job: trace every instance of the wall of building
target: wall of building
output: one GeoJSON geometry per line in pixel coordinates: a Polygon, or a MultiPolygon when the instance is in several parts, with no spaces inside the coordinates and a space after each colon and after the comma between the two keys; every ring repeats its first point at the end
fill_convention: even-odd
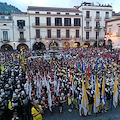
{"type": "MultiPolygon", "coordinates": [[[[108,39],[112,40],[112,42],[113,48],[114,46],[118,46],[119,45],[120,47],[120,32],[119,28],[120,24],[120,20],[119,19],[117,20],[112,20],[108,22],[107,21],[106,28],[106,33],[109,33],[109,35],[106,35],[107,40],[110,40],[108,39]],[[111,29],[111,32],[108,30],[111,29]]],[[[106,43],[107,43],[107,42],[106,41],[106,43]]]]}

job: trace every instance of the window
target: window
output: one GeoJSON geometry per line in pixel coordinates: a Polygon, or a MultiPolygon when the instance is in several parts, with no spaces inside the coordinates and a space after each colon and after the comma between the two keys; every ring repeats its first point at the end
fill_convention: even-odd
{"type": "Polygon", "coordinates": [[[76,13],[76,15],[79,15],[79,13],[76,13]]]}
{"type": "Polygon", "coordinates": [[[86,11],[86,18],[90,18],[90,11],[86,11]]]}
{"type": "Polygon", "coordinates": [[[99,34],[99,32],[96,32],[96,40],[98,38],[99,34]]]}
{"type": "Polygon", "coordinates": [[[55,18],[55,26],[62,26],[62,18],[55,18]]]}
{"type": "Polygon", "coordinates": [[[100,18],[100,14],[98,10],[96,13],[96,19],[99,19],[100,18]]]}
{"type": "Polygon", "coordinates": [[[69,15],[69,13],[66,13],[66,15],[69,15]]]}
{"type": "Polygon", "coordinates": [[[57,30],[57,38],[61,38],[60,31],[61,30],[57,30]]]}
{"type": "Polygon", "coordinates": [[[89,21],[86,21],[86,28],[89,28],[89,21]]]}
{"type": "Polygon", "coordinates": [[[89,32],[86,32],[86,39],[89,39],[89,32]]]}
{"type": "Polygon", "coordinates": [[[5,19],[5,16],[1,16],[1,19],[5,19]]]}
{"type": "Polygon", "coordinates": [[[20,32],[20,39],[24,39],[24,32],[20,32]]]}
{"type": "Polygon", "coordinates": [[[71,26],[71,18],[64,18],[64,26],[71,26]]]}
{"type": "Polygon", "coordinates": [[[3,31],[3,40],[6,41],[8,40],[8,31],[3,31]]]}
{"type": "Polygon", "coordinates": [[[74,26],[80,26],[80,18],[74,18],[74,26]]]}
{"type": "Polygon", "coordinates": [[[47,17],[47,26],[51,26],[51,18],[49,17],[47,17]]]}
{"type": "Polygon", "coordinates": [[[109,19],[109,12],[106,12],[105,18],[108,19],[109,19]]]}
{"type": "Polygon", "coordinates": [[[112,34],[111,33],[111,29],[110,27],[108,33],[112,34]]]}
{"type": "Polygon", "coordinates": [[[100,24],[97,20],[96,25],[96,29],[99,29],[100,28],[100,24]]]}
{"type": "Polygon", "coordinates": [[[39,12],[34,12],[37,14],[39,14],[39,12]]]}
{"type": "Polygon", "coordinates": [[[40,25],[39,17],[35,17],[35,23],[36,27],[38,25],[40,25]]]}
{"type": "Polygon", "coordinates": [[[51,38],[51,30],[49,28],[47,31],[47,38],[51,38]]]}
{"type": "Polygon", "coordinates": [[[52,14],[49,12],[47,12],[47,14],[52,14]]]}
{"type": "Polygon", "coordinates": [[[67,30],[66,31],[66,38],[69,38],[70,37],[70,33],[69,32],[71,31],[67,30]]]}
{"type": "Polygon", "coordinates": [[[40,38],[40,30],[38,29],[36,29],[36,38],[40,38]]]}
{"type": "Polygon", "coordinates": [[[8,19],[11,20],[12,18],[10,15],[8,19]]]}
{"type": "Polygon", "coordinates": [[[79,38],[79,30],[76,30],[76,38],[79,38]]]}
{"type": "Polygon", "coordinates": [[[23,29],[23,28],[25,25],[25,20],[17,20],[17,25],[19,29],[23,29]]]}
{"type": "Polygon", "coordinates": [[[59,14],[61,13],[56,13],[59,14]]]}
{"type": "Polygon", "coordinates": [[[120,26],[118,26],[118,35],[120,35],[120,26]]]}

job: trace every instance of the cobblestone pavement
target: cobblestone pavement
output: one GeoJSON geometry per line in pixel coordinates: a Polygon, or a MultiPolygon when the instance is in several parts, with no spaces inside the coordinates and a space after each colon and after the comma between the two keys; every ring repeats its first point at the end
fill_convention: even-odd
{"type": "Polygon", "coordinates": [[[64,109],[64,113],[60,116],[58,111],[58,107],[56,108],[55,109],[55,115],[52,116],[52,114],[51,116],[49,110],[46,111],[46,115],[48,116],[44,117],[43,116],[43,120],[120,120],[120,106],[117,106],[117,108],[112,107],[112,110],[110,110],[105,113],[101,113],[97,114],[97,117],[96,114],[92,113],[92,116],[82,117],[79,116],[78,112],[79,111],[74,108],[72,112],[70,114],[67,109],[67,105],[65,105],[64,109]]]}

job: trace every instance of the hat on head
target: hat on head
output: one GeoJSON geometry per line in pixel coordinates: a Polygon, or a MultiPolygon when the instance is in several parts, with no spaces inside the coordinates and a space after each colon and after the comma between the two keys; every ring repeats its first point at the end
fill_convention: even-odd
{"type": "Polygon", "coordinates": [[[17,96],[14,92],[13,97],[14,98],[18,97],[17,96]]]}

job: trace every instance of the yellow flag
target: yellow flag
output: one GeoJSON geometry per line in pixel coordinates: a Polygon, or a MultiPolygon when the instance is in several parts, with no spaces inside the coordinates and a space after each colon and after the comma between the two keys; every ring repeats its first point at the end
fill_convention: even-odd
{"type": "MultiPolygon", "coordinates": [[[[102,100],[104,98],[105,92],[105,75],[103,75],[103,79],[102,86],[102,100]]],[[[102,108],[104,104],[102,102],[101,106],[102,104],[102,108]]]]}
{"type": "Polygon", "coordinates": [[[2,62],[1,64],[1,72],[5,71],[4,70],[4,67],[2,62]]]}
{"type": "Polygon", "coordinates": [[[85,117],[86,116],[89,109],[88,105],[89,103],[88,104],[88,99],[85,86],[84,83],[83,76],[82,79],[82,104],[84,112],[85,117]]]}
{"type": "Polygon", "coordinates": [[[113,103],[114,107],[116,107],[118,103],[118,96],[117,83],[117,73],[115,76],[115,81],[113,94],[113,103]]]}
{"type": "Polygon", "coordinates": [[[100,95],[99,91],[98,80],[97,75],[96,77],[95,90],[94,105],[94,113],[97,113],[99,111],[100,99],[100,95]]]}
{"type": "Polygon", "coordinates": [[[21,50],[21,55],[23,55],[23,50],[21,50]]]}
{"type": "Polygon", "coordinates": [[[13,53],[13,61],[14,63],[15,56],[13,53]]]}
{"type": "Polygon", "coordinates": [[[86,76],[86,80],[85,85],[86,89],[88,89],[88,81],[86,76]]]}

